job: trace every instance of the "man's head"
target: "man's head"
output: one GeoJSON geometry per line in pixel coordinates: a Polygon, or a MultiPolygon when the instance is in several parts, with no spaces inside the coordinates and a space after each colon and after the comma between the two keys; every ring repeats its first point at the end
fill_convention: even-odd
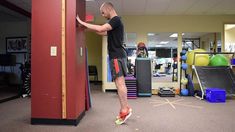
{"type": "Polygon", "coordinates": [[[100,9],[101,15],[107,19],[110,19],[112,16],[111,17],[112,13],[115,13],[114,7],[112,3],[110,2],[105,2],[101,5],[100,9]]]}

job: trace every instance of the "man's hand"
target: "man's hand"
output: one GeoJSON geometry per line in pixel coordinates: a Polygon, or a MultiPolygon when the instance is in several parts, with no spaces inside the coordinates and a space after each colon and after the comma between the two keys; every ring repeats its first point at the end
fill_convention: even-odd
{"type": "Polygon", "coordinates": [[[103,35],[107,34],[107,31],[112,30],[112,29],[111,25],[107,23],[101,26],[101,25],[90,24],[85,22],[80,19],[78,15],[77,14],[76,19],[80,25],[78,26],[82,25],[89,29],[90,29],[96,32],[101,35],[102,34],[103,35]]]}
{"type": "Polygon", "coordinates": [[[78,13],[76,17],[76,18],[79,23],[81,24],[81,20],[78,15],[78,13]]]}

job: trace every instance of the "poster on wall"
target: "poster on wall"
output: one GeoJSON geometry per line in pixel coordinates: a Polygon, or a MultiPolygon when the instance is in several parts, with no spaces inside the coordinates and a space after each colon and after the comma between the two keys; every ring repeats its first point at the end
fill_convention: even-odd
{"type": "Polygon", "coordinates": [[[20,53],[27,52],[27,37],[6,37],[6,52],[9,53],[20,53]]]}

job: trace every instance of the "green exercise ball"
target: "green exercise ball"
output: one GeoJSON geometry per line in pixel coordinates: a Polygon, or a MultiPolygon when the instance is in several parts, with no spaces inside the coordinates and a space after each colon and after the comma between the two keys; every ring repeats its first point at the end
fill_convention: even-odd
{"type": "Polygon", "coordinates": [[[189,51],[187,54],[187,58],[186,63],[189,65],[193,65],[193,61],[194,62],[194,65],[197,66],[207,66],[209,63],[209,55],[207,54],[198,54],[195,55],[195,53],[196,52],[207,52],[203,49],[194,49],[196,50],[189,51]],[[195,57],[195,63],[194,60],[194,54],[195,56],[195,57]]]}
{"type": "Polygon", "coordinates": [[[229,61],[228,60],[224,55],[220,54],[217,54],[215,55],[210,58],[210,62],[209,65],[212,66],[228,66],[229,65],[229,61]]]}

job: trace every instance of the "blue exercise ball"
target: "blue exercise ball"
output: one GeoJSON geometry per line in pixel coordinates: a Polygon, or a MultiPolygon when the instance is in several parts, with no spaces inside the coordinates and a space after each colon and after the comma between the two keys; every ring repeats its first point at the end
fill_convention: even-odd
{"type": "Polygon", "coordinates": [[[183,70],[187,70],[188,66],[186,63],[183,63],[181,66],[183,70]]]}
{"type": "Polygon", "coordinates": [[[181,54],[182,53],[184,55],[188,52],[186,50],[182,50],[181,54]]]}
{"type": "Polygon", "coordinates": [[[186,61],[187,57],[188,56],[184,55],[181,57],[181,60],[186,61]]]}
{"type": "Polygon", "coordinates": [[[185,88],[181,90],[181,95],[186,96],[188,96],[189,92],[188,89],[185,88]]]}

